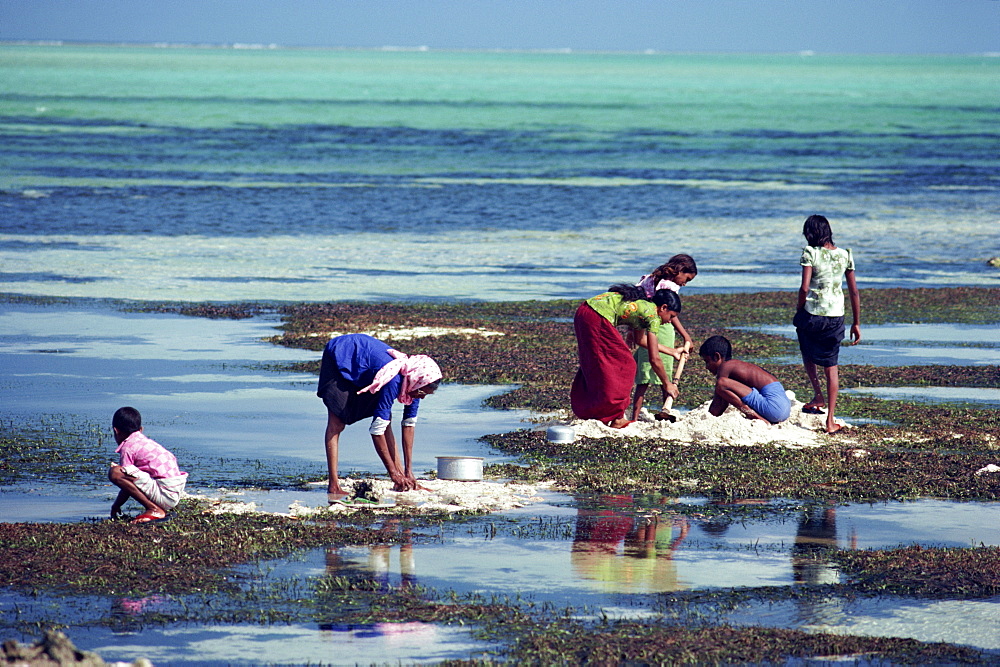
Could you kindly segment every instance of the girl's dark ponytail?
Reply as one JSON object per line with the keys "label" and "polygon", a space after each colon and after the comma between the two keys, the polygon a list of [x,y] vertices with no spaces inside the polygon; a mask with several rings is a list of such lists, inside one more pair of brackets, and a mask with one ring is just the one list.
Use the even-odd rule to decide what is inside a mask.
{"label": "girl's dark ponytail", "polygon": [[623,284],[617,284],[609,287],[608,291],[617,293],[622,295],[624,301],[629,302],[646,299],[645,291],[641,288],[633,285]]}

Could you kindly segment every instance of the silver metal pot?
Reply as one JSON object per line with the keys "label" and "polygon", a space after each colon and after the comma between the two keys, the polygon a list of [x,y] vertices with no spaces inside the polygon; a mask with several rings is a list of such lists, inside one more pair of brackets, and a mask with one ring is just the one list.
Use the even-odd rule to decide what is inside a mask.
{"label": "silver metal pot", "polygon": [[438,468],[437,473],[437,479],[465,481],[481,481],[483,476],[483,457],[438,456],[437,461]]}

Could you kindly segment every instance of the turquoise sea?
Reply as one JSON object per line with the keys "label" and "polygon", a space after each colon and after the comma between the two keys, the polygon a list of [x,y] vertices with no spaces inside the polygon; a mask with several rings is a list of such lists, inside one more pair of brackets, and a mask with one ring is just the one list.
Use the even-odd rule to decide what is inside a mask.
{"label": "turquoise sea", "polygon": [[678,251],[694,255],[702,271],[689,290],[795,289],[803,219],[818,211],[831,219],[837,243],[855,250],[861,286],[1000,285],[1000,272],[985,265],[1000,249],[1000,57],[620,54],[250,49],[108,46],[0,45],[0,292],[39,295],[181,300],[514,299],[588,296],[614,282],[634,279]]}

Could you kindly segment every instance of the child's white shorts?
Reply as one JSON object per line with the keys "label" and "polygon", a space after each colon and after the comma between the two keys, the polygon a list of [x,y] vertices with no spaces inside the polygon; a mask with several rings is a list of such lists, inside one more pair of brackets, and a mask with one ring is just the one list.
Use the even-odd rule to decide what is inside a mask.
{"label": "child's white shorts", "polygon": [[167,478],[153,478],[146,472],[134,466],[130,465],[123,467],[124,472],[134,478],[134,483],[151,501],[165,510],[171,509],[177,505],[183,494],[187,479],[186,473],[179,476]]}

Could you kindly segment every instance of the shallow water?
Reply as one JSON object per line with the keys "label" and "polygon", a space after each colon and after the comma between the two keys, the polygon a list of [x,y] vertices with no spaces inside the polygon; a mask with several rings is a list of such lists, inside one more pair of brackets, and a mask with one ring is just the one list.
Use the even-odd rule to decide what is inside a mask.
{"label": "shallow water", "polygon": [[107,660],[131,661],[141,657],[149,658],[155,665],[288,664],[425,664],[450,659],[469,659],[487,651],[491,645],[471,639],[469,629],[411,622],[327,626],[323,628],[304,625],[239,625],[185,626],[165,628],[145,628],[132,633],[114,633],[98,629],[76,645],[94,651]]}
{"label": "shallow water", "polygon": [[[460,534],[432,543],[413,542],[402,546],[354,547],[336,550],[336,567],[331,568],[330,551],[317,550],[293,568],[301,574],[319,575],[361,570],[397,585],[404,579],[437,589],[486,594],[503,591],[545,601],[604,607],[622,594],[641,594],[730,587],[784,586],[796,583],[831,583],[840,579],[833,565],[820,575],[801,563],[819,547],[850,549],[881,549],[914,544],[950,547],[1000,546],[1000,528],[991,520],[998,507],[996,503],[961,503],[927,500],[904,503],[860,504],[814,508],[807,513],[794,513],[784,521],[746,520],[722,522],[659,511],[626,496],[604,497],[603,509],[533,507],[531,513],[566,529],[565,538],[530,539],[502,535]],[[705,500],[682,500],[685,504],[704,505]]]}
{"label": "shallow water", "polygon": [[[953,547],[1000,544],[1000,531],[994,523],[997,503],[958,503],[929,500],[900,503],[819,507],[789,514],[785,521],[745,519],[728,523],[651,511],[650,499],[618,496],[567,504],[565,497],[554,497],[526,511],[554,527],[547,538],[519,537],[501,531],[493,537],[484,527],[502,517],[447,528],[433,535],[415,534],[403,544],[306,550],[284,559],[240,567],[241,572],[270,581],[305,581],[312,578],[359,576],[388,588],[415,586],[530,602],[574,606],[578,617],[644,618],[663,612],[658,593],[743,587],[747,588],[837,583],[841,576],[836,566],[816,559],[818,549],[831,546],[847,549],[888,548],[912,544]],[[78,645],[114,659],[130,659],[142,655],[176,664],[200,664],[216,660],[231,636],[233,659],[262,663],[287,654],[287,662],[329,661],[344,664],[343,651],[350,651],[349,662],[408,660],[399,653],[421,648],[410,656],[427,656],[427,660],[474,655],[490,648],[462,630],[414,623],[329,626],[300,624],[259,627],[255,625],[130,627],[129,616],[144,611],[180,609],[182,605],[168,596],[118,600],[111,612],[121,627],[115,632],[99,629],[79,637]],[[844,598],[832,594],[789,602],[745,603],[733,611],[705,611],[731,623],[952,642],[999,650],[1000,598],[968,601],[905,599],[892,596]],[[39,600],[7,595],[2,598],[28,615]],[[107,602],[83,605],[85,615],[107,614]],[[281,653],[289,638],[297,641],[294,653]],[[682,503],[700,506],[704,499],[681,499]]]}
{"label": "shallow water", "polygon": [[879,398],[898,401],[946,403],[967,403],[1000,407],[1000,388],[937,387],[861,387],[844,389],[842,393],[850,393],[871,395]]}
{"label": "shallow water", "polygon": [[[975,325],[945,323],[862,325],[862,341],[857,345],[842,346],[840,353],[840,363],[845,364],[888,366],[919,365],[1000,365],[1000,331],[996,325]],[[795,329],[791,325],[758,327],[754,329],[795,339]]]}
{"label": "shallow water", "polygon": [[[358,574],[395,586],[417,584],[445,591],[516,597],[577,607],[580,614],[637,617],[659,614],[659,592],[837,582],[837,568],[811,559],[816,547],[885,548],[914,543],[958,547],[1000,544],[995,503],[956,503],[933,500],[820,508],[771,521],[745,520],[725,522],[670,512],[671,499],[619,496],[585,499],[545,492],[537,504],[400,545],[313,550],[245,568],[269,579]],[[275,319],[207,320],[170,315],[120,313],[102,306],[28,306],[0,305],[0,360],[6,372],[0,386],[1,418],[15,422],[47,420],[55,429],[94,424],[99,431],[119,404],[135,403],[145,414],[149,432],[195,462],[217,457],[249,470],[260,464],[296,472],[322,472],[323,413],[310,375],[268,370],[267,365],[313,358],[314,353],[276,347],[260,339],[273,334]],[[463,630],[416,624],[337,627],[255,625],[131,627],[117,633],[71,622],[68,633],[77,645],[118,661],[145,655],[159,664],[212,664],[224,659],[249,662],[346,662],[388,662],[470,657],[490,649]],[[734,622],[947,641],[995,649],[1000,599],[963,602],[878,598],[744,606],[726,617]],[[475,438],[524,426],[522,414],[481,409],[480,400],[502,388],[449,385],[422,406],[415,469],[435,469],[435,456],[461,453],[505,461]],[[114,493],[98,470],[92,484],[69,485],[38,478],[0,491],[0,521],[74,521],[106,515]],[[68,619],[100,617],[108,613],[106,600],[40,598],[1,592],[5,619],[58,605]],[[292,502],[322,506],[322,489],[229,489],[230,498],[256,501],[266,511],[285,511]],[[376,472],[381,469],[364,428],[358,427],[343,455],[353,469]],[[543,538],[503,531],[504,517],[552,526]],[[122,602],[117,613],[180,602],[165,598]],[[913,327],[906,339],[945,335]],[[199,488],[196,468],[192,468],[192,488],[219,495],[219,488]],[[95,445],[114,457],[110,436]],[[484,527],[491,521],[502,527],[493,536]],[[704,505],[703,499],[679,499],[684,505]],[[962,621],[940,622],[941,612]]]}
{"label": "shallow water", "polygon": [[1000,598],[981,600],[914,600],[885,596],[877,598],[865,598],[846,600],[835,598],[808,601],[797,604],[785,602],[748,605],[737,613],[727,615],[727,620],[738,625],[751,625],[769,627],[789,627],[815,632],[882,637],[905,637],[927,642],[946,642],[994,651],[1000,650]]}

